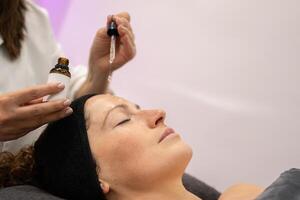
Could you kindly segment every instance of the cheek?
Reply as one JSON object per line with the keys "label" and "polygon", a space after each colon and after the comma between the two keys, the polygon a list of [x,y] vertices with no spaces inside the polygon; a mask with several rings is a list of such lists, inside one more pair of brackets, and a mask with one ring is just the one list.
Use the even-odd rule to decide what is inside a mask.
{"label": "cheek", "polygon": [[136,137],[125,134],[121,137],[119,137],[114,140],[112,140],[113,145],[109,148],[110,150],[111,155],[112,154],[120,160],[120,161],[134,158],[141,154],[146,150],[146,146],[145,141],[143,141],[141,137]]}
{"label": "cheek", "polygon": [[128,133],[126,131],[121,133],[115,133],[101,139],[96,148],[97,149],[94,155],[96,155],[96,160],[98,161],[103,172],[113,172],[114,174],[122,168],[122,171],[132,169],[138,163],[140,159],[144,157],[146,153],[149,148],[146,138],[140,134]]}

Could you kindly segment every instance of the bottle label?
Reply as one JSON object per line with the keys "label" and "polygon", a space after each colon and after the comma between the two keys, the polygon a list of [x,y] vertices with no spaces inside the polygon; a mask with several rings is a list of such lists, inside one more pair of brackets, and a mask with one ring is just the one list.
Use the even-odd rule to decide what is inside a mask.
{"label": "bottle label", "polygon": [[70,82],[70,78],[64,75],[56,73],[50,73],[48,77],[48,79],[47,83],[57,83],[59,82],[64,84],[65,85],[64,89],[60,92],[58,93],[53,95],[49,95],[44,97],[43,101],[48,101],[61,99],[65,99],[67,96],[67,95],[69,88]]}

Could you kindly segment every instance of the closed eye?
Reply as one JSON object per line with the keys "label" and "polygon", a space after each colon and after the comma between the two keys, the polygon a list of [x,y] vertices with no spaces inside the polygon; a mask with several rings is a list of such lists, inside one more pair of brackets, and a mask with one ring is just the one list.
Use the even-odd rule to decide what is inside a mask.
{"label": "closed eye", "polygon": [[125,123],[131,120],[129,117],[128,119],[126,119],[118,123],[115,127],[116,127]]}

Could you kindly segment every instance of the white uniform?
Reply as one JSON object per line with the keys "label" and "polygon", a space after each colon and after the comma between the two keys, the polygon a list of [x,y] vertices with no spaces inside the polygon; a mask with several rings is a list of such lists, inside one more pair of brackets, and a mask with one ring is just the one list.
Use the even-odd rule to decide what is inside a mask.
{"label": "white uniform", "polygon": [[[47,12],[32,2],[26,1],[27,10],[25,13],[26,27],[25,38],[22,44],[22,50],[19,58],[13,61],[10,60],[4,48],[2,39],[0,35],[0,94],[2,93],[11,92],[31,86],[46,83],[50,69],[56,64],[58,57],[63,56],[60,48],[54,38]],[[45,127],[44,126],[16,140],[0,143],[0,151],[6,151],[17,152],[22,147],[26,145],[31,145],[38,137]],[[68,96],[71,100],[75,92],[85,80],[87,73],[87,68],[83,66],[78,66],[73,68],[71,66],[70,71],[72,75]]]}

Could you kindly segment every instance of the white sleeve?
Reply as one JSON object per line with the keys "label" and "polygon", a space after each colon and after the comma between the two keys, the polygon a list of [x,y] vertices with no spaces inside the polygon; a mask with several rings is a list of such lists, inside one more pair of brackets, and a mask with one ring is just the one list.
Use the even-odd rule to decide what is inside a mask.
{"label": "white sleeve", "polygon": [[[61,45],[56,41],[52,30],[48,16],[48,14],[46,10],[32,3],[28,2],[29,6],[30,4],[33,10],[34,9],[38,15],[37,19],[43,19],[40,23],[45,25],[47,30],[46,33],[49,43],[46,50],[50,56],[50,62],[51,62],[49,66],[55,66],[59,57],[64,57],[69,58],[63,52]],[[75,94],[85,81],[88,73],[88,67],[80,65],[76,66],[72,66],[72,62],[70,62],[70,68],[71,78],[68,93],[67,91],[67,96],[70,100],[74,100]]]}
{"label": "white sleeve", "polygon": [[86,79],[88,71],[87,67],[85,66],[80,65],[75,67],[70,67],[71,77],[70,85],[68,95],[68,99],[69,97],[72,101],[74,99],[76,91],[80,88]]}

